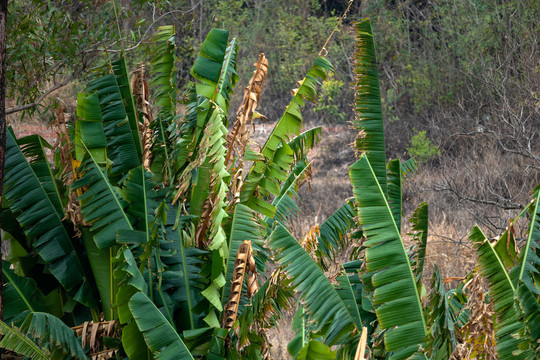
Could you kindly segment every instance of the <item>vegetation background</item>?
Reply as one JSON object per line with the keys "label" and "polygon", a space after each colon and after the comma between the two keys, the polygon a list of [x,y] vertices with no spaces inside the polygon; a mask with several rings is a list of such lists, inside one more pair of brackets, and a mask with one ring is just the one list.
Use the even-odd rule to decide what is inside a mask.
{"label": "vegetation background", "polygon": [[[353,116],[350,105],[354,97],[352,56],[354,45],[353,21],[366,17],[371,18],[376,42],[384,112],[388,157],[415,158],[420,162],[419,172],[404,188],[405,220],[422,200],[430,203],[430,242],[427,267],[437,262],[443,277],[466,275],[477,263],[465,238],[473,224],[478,223],[492,236],[500,232],[528,201],[531,189],[538,184],[540,167],[540,24],[540,3],[536,0],[448,0],[358,1],[353,4],[340,30],[324,50],[336,69],[335,75],[323,83],[318,103],[309,107],[304,117],[307,123],[323,126],[322,144],[315,150],[313,180],[301,192],[303,214],[294,230],[299,239],[314,225],[322,221],[353,194],[346,171],[355,158],[350,145],[357,133],[347,125]],[[269,70],[258,111],[266,117],[255,126],[262,140],[290,98],[290,91],[307,70],[350,1],[281,0],[129,1],[42,1],[9,1],[7,57],[7,118],[18,134],[35,133],[36,127],[52,140],[55,134],[46,130],[47,121],[52,118],[55,105],[61,102],[74,114],[76,94],[92,69],[110,53],[125,49],[132,69],[144,59],[145,42],[159,25],[175,23],[177,32],[178,84],[181,89],[189,80],[189,70],[208,31],[215,26],[228,28],[239,41],[238,74],[250,74],[259,53],[264,52],[269,60]],[[238,91],[230,102],[233,110],[240,104],[242,93]],[[249,79],[240,78],[239,89],[243,88]]]}

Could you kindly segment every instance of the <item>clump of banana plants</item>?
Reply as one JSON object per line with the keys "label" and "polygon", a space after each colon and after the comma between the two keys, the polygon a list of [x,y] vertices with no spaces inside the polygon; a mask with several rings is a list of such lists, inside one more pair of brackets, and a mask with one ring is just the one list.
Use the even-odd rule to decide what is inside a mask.
{"label": "clump of banana plants", "polygon": [[[356,25],[358,51],[354,54],[357,92],[352,125],[359,133],[354,145],[358,160],[348,169],[353,195],[322,223],[314,225],[301,242],[292,235],[291,223],[298,214],[298,189],[312,174],[307,153],[321,140],[321,127],[302,131],[304,103],[316,100],[317,85],[335,70],[325,57],[317,56],[263,145],[258,148],[248,142],[253,119],[262,116],[257,110],[267,73],[268,59],[261,53],[235,116],[230,116],[230,99],[240,78],[235,69],[239,43],[224,29],[211,29],[191,70],[192,81],[183,92],[176,88],[174,27],[160,27],[150,44],[153,56],[147,72],[141,64],[130,76],[124,58],[109,61],[78,96],[75,120],[67,124],[62,110],[57,111],[59,139],[55,147],[36,135],[17,139],[12,131],[8,132],[1,225],[11,250],[1,267],[6,279],[1,347],[31,358],[50,359],[107,357],[121,359],[270,359],[269,331],[285,313],[295,312],[292,323],[295,334],[287,349],[294,359],[415,359],[446,359],[462,356],[485,357],[475,339],[488,339],[500,358],[532,359],[537,357],[540,322],[539,288],[540,190],[519,217],[529,216],[531,220],[527,237],[518,251],[512,223],[494,244],[476,227],[469,236],[478,252],[480,267],[449,291],[436,266],[427,292],[425,264],[428,235],[428,204],[420,203],[410,218],[409,234],[402,227],[402,186],[417,171],[414,159],[387,161],[375,49],[370,22],[365,19]],[[352,247],[350,261],[336,265],[339,252]],[[99,342],[86,339],[89,326],[104,334]],[[480,276],[486,277],[490,292],[483,293]],[[55,152],[54,164],[48,163],[47,150]]]}
{"label": "clump of banana plants", "polygon": [[[131,359],[224,358],[267,358],[270,346],[265,331],[276,325],[277,319],[291,307],[294,296],[292,284],[279,269],[269,275],[264,273],[271,254],[264,241],[272,230],[287,217],[286,198],[294,197],[309,168],[307,153],[320,139],[320,128],[301,134],[304,102],[316,99],[316,87],[333,69],[328,60],[319,56],[303,79],[263,148],[255,149],[248,143],[251,121],[261,115],[256,111],[269,64],[264,54],[260,55],[229,133],[229,102],[239,77],[235,69],[239,43],[224,29],[211,29],[190,72],[194,80],[182,94],[176,87],[174,27],[159,27],[150,45],[153,54],[148,73],[141,64],[130,76],[124,58],[113,60],[96,71],[96,76],[77,97],[77,111],[67,125],[62,108],[57,113],[59,140],[55,147],[37,135],[17,139],[11,130],[8,135],[2,227],[11,250],[2,267],[6,279],[1,347],[33,358],[87,358],[104,355]],[[99,348],[91,347],[80,329],[111,324]],[[54,165],[47,160],[48,150],[55,152]]]}

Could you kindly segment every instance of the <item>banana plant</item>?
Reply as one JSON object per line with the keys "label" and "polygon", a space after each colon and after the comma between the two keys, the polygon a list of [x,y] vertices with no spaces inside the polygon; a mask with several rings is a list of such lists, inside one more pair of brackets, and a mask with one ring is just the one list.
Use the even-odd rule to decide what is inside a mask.
{"label": "banana plant", "polygon": [[[493,304],[498,321],[496,328],[497,351],[500,359],[508,359],[512,358],[527,359],[537,358],[539,354],[535,343],[538,338],[538,328],[540,316],[540,293],[538,283],[538,274],[540,270],[540,259],[538,252],[540,241],[540,210],[539,206],[540,194],[537,188],[530,204],[525,208],[517,218],[512,221],[496,243],[492,244],[477,226],[472,230],[469,237],[477,251],[481,268],[481,274],[487,279],[490,286],[490,300]],[[507,260],[513,257],[511,248],[502,249],[501,244],[511,245],[513,241],[513,228],[518,219],[528,211],[530,212],[530,220],[527,239],[520,252],[516,263],[509,266]]]}
{"label": "banana plant", "polygon": [[[451,323],[462,324],[466,315],[461,312],[466,297],[453,291],[445,291],[439,273],[434,275],[428,304],[422,303],[422,279],[427,244],[428,208],[423,202],[411,216],[413,248],[405,247],[402,235],[402,185],[417,170],[414,160],[386,162],[383,120],[374,43],[369,20],[357,24],[355,119],[351,123],[360,132],[355,144],[359,160],[348,169],[354,194],[325,221],[311,230],[302,246],[289,231],[290,223],[297,214],[298,187],[311,174],[307,153],[320,141],[320,127],[301,132],[304,102],[316,99],[317,84],[334,70],[327,58],[317,57],[259,152],[248,146],[249,134],[246,124],[255,116],[268,63],[261,54],[233,129],[233,140],[227,138],[230,100],[239,77],[235,70],[239,44],[223,29],[211,29],[190,72],[194,79],[182,98],[184,114],[179,113],[175,75],[174,27],[160,27],[152,41],[151,81],[145,81],[142,70],[130,83],[125,58],[108,62],[78,97],[77,119],[66,133],[64,151],[55,169],[48,164],[44,149],[52,147],[38,136],[16,139],[12,131],[8,132],[2,227],[13,246],[8,260],[1,264],[5,277],[6,323],[0,323],[0,330],[5,336],[0,345],[33,358],[83,358],[93,355],[81,347],[69,327],[88,321],[118,320],[118,357],[137,359],[207,358],[212,359],[263,358],[268,355],[268,330],[276,325],[278,318],[295,306],[299,309],[293,323],[297,334],[289,349],[295,359],[353,358],[365,327],[373,357],[396,359],[437,359],[450,355],[456,344]],[[471,233],[499,320],[497,331],[498,350],[501,358],[537,356],[533,341],[539,337],[539,191],[529,207],[531,219],[527,242],[518,253],[511,226],[493,246],[477,228]],[[351,261],[344,264],[330,280],[326,273],[339,252],[354,243]],[[236,276],[245,265],[260,276],[250,278],[249,286]],[[251,243],[249,265],[239,256],[245,240]],[[267,263],[277,262],[269,276]]]}

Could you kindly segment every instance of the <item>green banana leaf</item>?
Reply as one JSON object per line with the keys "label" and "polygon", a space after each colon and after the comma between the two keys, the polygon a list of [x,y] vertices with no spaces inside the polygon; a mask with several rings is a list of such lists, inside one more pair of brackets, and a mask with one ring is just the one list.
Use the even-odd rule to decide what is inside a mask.
{"label": "green banana leaf", "polygon": [[[229,98],[238,79],[236,71],[236,57],[238,49],[236,38],[227,45],[229,34],[227,30],[219,29],[211,29],[202,45],[200,52],[191,70],[191,74],[200,82],[191,84],[184,103],[186,107],[186,113],[183,120],[177,123],[173,132],[173,137],[175,144],[175,157],[178,167],[183,169],[187,165],[188,154],[192,154],[188,161],[193,162],[199,157],[198,153],[202,142],[207,124],[214,115],[214,107],[221,108],[226,115],[229,105]],[[225,115],[221,120],[226,124],[227,120]]]}
{"label": "green banana leaf", "polygon": [[3,313],[3,320],[11,324],[20,325],[30,312],[43,311],[43,295],[37,287],[36,282],[31,278],[27,278],[19,276],[10,268],[10,264],[4,260],[2,262],[2,270],[5,282],[3,290],[3,302],[4,306]]}
{"label": "green banana leaf", "polygon": [[518,220],[526,214],[535,203],[534,199],[530,202],[529,202],[516,218],[512,219],[509,224],[505,231],[501,234],[496,242],[493,246],[498,255],[508,268],[515,267],[519,260],[518,251],[516,244],[516,240],[514,234],[514,226]]}
{"label": "green banana leaf", "polygon": [[385,141],[381,101],[375,49],[371,25],[369,19],[364,19],[356,24],[356,51],[354,56],[355,64],[354,70],[356,81],[355,87],[356,91],[355,98],[355,118],[352,122],[353,127],[359,130],[360,133],[356,140],[356,149],[361,154],[366,153],[377,179],[384,194],[387,194],[386,163]]}
{"label": "green banana leaf", "polygon": [[[286,144],[282,143],[276,152],[275,158],[280,161],[269,165],[267,172],[273,175],[274,178],[263,177],[260,182],[259,185],[276,196],[271,206],[276,207],[276,203],[280,203],[278,199],[289,192],[284,190],[294,183],[294,192],[298,191],[298,182],[305,177],[299,177],[298,174],[308,174],[302,170],[308,170],[309,163],[307,157],[308,152],[320,142],[322,127],[317,127],[306,131],[295,137]],[[253,161],[260,161],[265,159],[263,155],[259,154]],[[276,212],[279,213],[281,210],[276,208]],[[288,175],[285,181],[285,176],[288,171]],[[292,168],[292,171],[286,170]],[[284,180],[283,184],[279,183]]]}
{"label": "green banana leaf", "polygon": [[320,254],[318,257],[323,264],[329,259],[333,259],[337,251],[344,248],[347,245],[345,241],[347,235],[356,225],[355,217],[356,217],[354,200],[351,199],[347,201],[323,222],[319,227],[319,234],[317,238],[318,243],[317,250]]}
{"label": "green banana leaf", "polygon": [[114,301],[118,287],[113,281],[113,262],[117,249],[117,233],[123,230],[133,230],[132,219],[124,210],[128,204],[122,197],[121,190],[111,183],[107,174],[96,162],[91,153],[89,157],[81,166],[78,171],[82,176],[71,184],[73,191],[80,189],[85,191],[78,199],[81,205],[81,213],[85,222],[91,225],[90,232],[83,228],[83,240],[89,256],[89,260],[100,297],[104,314],[108,320],[115,318],[112,305]]}
{"label": "green banana leaf", "polygon": [[[117,78],[114,74],[109,74],[93,80],[89,83],[86,89],[88,93],[96,93],[99,99],[99,105],[101,112],[105,136],[107,140],[107,156],[112,162],[111,171],[111,175],[115,177],[120,178],[127,174],[131,169],[135,168],[141,164],[141,159],[133,135],[124,105],[124,100],[117,83]],[[88,145],[83,139],[87,147]]]}
{"label": "green banana leaf", "polygon": [[118,318],[121,324],[127,324],[133,317],[128,305],[131,298],[135,293],[140,292],[147,293],[147,285],[139,269],[131,251],[125,244],[118,252],[114,260],[115,266],[113,275],[115,284],[119,284],[114,304],[118,313]]}
{"label": "green banana leaf", "polygon": [[157,106],[160,113],[166,118],[174,115],[176,110],[175,108],[176,98],[176,80],[175,67],[174,63],[175,59],[174,41],[175,31],[174,25],[166,25],[158,28],[152,40],[155,47],[151,64],[151,73],[153,77],[151,83],[151,87],[155,89],[153,97],[155,106]]}
{"label": "green banana leaf", "polygon": [[[213,101],[226,112],[229,110],[229,101],[235,85],[238,80],[238,76],[236,72],[236,58],[238,50],[238,45],[235,37],[227,45],[229,34],[228,30],[212,28],[202,45],[199,55],[191,69],[191,74],[203,84],[197,84],[197,93]],[[210,109],[207,105],[206,109]]]}
{"label": "green banana leaf", "polygon": [[4,194],[6,199],[12,211],[17,214],[17,219],[28,238],[32,240],[32,245],[47,265],[53,275],[66,290],[80,291],[83,284],[84,274],[83,268],[76,254],[70,238],[54,205],[47,194],[47,190],[42,186],[39,178],[25,158],[23,153],[17,144],[12,132],[7,131]]}
{"label": "green banana leaf", "polygon": [[343,273],[339,275],[336,279],[337,283],[336,290],[346,307],[350,315],[354,322],[357,329],[363,329],[362,321],[358,307],[355,295],[350,282],[349,276],[343,268]]}
{"label": "green banana leaf", "polygon": [[293,151],[294,157],[295,162],[299,162],[305,158],[310,150],[320,143],[321,137],[322,127],[316,127],[303,132],[288,142],[288,146],[289,145]]}
{"label": "green banana leaf", "polygon": [[75,125],[75,158],[82,162],[85,157],[86,152],[90,153],[97,163],[102,164],[107,164],[107,141],[103,124],[102,114],[101,114],[98,95],[95,93],[88,94],[80,93],[77,98],[77,117]]}
{"label": "green banana leaf", "polygon": [[[9,349],[34,359],[64,359],[67,357],[74,359],[87,360],[88,358],[83,350],[80,342],[75,335],[75,332],[66,325],[59,318],[47,313],[35,312],[29,314],[22,325],[19,329],[7,326],[5,323],[0,321],[0,332],[6,336],[0,342],[0,347]],[[33,339],[37,340],[42,346],[37,346]]]}
{"label": "green banana leaf", "polygon": [[273,218],[267,217],[264,218],[264,222],[271,228],[275,222],[276,222],[286,227],[291,219],[296,217],[300,210],[296,202],[298,198],[297,191],[300,183],[306,176],[309,171],[309,163],[305,160],[299,160],[294,166],[294,167],[285,181],[281,184],[281,188],[279,193],[272,202],[272,206],[275,206],[276,212]]}
{"label": "green banana leaf", "polygon": [[[202,83],[193,84],[197,95],[201,97],[201,101],[197,102],[196,106],[190,107],[191,112],[196,112],[197,123],[196,132],[196,141],[191,144],[193,153],[190,161],[194,161],[198,156],[199,149],[206,149],[203,145],[207,129],[209,122],[215,121],[215,111],[221,112],[220,119],[225,128],[228,124],[227,116],[229,107],[230,95],[232,95],[238,76],[236,72],[236,58],[238,50],[237,40],[234,37],[227,46],[228,35],[228,31],[220,29],[212,29],[207,36],[201,48],[199,55],[194,64],[191,70],[192,75]],[[187,116],[196,116],[188,114]]]}
{"label": "green banana leaf", "polygon": [[62,196],[63,191],[56,180],[45,152],[45,148],[52,150],[52,146],[45,141],[40,135],[30,135],[16,140],[23,153],[31,165],[42,186],[45,190],[49,198],[54,205],[56,210],[62,219],[65,215]]}
{"label": "green banana leaf", "polygon": [[[518,280],[523,282],[531,292],[536,295],[540,295],[540,255],[540,190],[537,190],[534,196],[534,202],[530,208],[531,214],[531,219],[529,227],[527,240],[522,249],[519,261],[519,271]],[[516,282],[513,286],[517,287]]]}
{"label": "green banana leaf", "polygon": [[316,340],[310,340],[300,351],[297,356],[295,360],[335,360],[337,353],[337,351],[333,351],[326,345]]}
{"label": "green banana leaf", "polygon": [[135,321],[132,321],[122,328],[122,343],[124,350],[128,356],[128,359],[154,360],[151,352],[146,343],[144,337],[142,333],[139,329]]}
{"label": "green banana leaf", "polygon": [[191,354],[178,334],[162,314],[144,293],[138,292],[129,300],[129,307],[131,311],[139,329],[143,334],[145,340],[156,360],[160,359],[164,360],[185,359],[193,359]]}
{"label": "green banana leaf", "polygon": [[127,205],[126,201],[122,199],[120,189],[112,184],[109,180],[107,173],[100,167],[94,158],[91,153],[89,159],[82,164],[79,170],[81,177],[71,185],[74,190],[81,189],[85,189],[83,193],[78,199],[81,204],[81,214],[83,215],[84,221],[92,225],[91,229],[94,236],[94,240],[98,249],[104,249],[112,246],[116,244],[116,235],[118,230],[133,230],[131,222],[133,221],[124,210]]}
{"label": "green banana leaf", "polygon": [[[201,266],[204,261],[204,257],[208,252],[194,247],[190,247],[185,240],[188,237],[184,230],[191,224],[189,216],[181,216],[176,220],[176,211],[180,211],[169,204],[169,209],[167,213],[165,241],[160,244],[161,252],[170,252],[171,256],[161,258],[165,266],[165,271],[163,277],[162,287],[173,299],[181,314],[182,321],[177,321],[177,329],[193,329],[198,326],[197,319],[197,314],[192,310],[200,299],[195,296],[206,287],[205,279],[201,274]],[[170,273],[170,278],[166,275]]]}
{"label": "green banana leaf", "polygon": [[[528,335],[531,340],[531,344],[534,349],[534,339],[540,339],[540,309],[539,298],[534,296],[525,285],[521,282],[517,290],[517,295],[521,306],[523,310],[525,327],[526,327],[528,331]],[[540,349],[536,348],[534,353],[537,359],[539,355]]]}
{"label": "green banana leaf", "polygon": [[140,136],[139,123],[135,103],[130,85],[129,73],[127,67],[126,62],[124,57],[122,57],[117,60],[112,62],[111,65],[116,76],[116,81],[119,88],[124,105],[133,139],[139,158],[142,159],[142,144]]}
{"label": "green banana leaf", "polygon": [[276,327],[285,314],[289,313],[295,299],[295,294],[290,280],[278,269],[272,273],[270,277],[261,285],[259,289],[253,296],[250,303],[245,306],[239,308],[238,325],[238,342],[237,346],[245,346],[252,340],[251,336],[254,332],[258,335],[261,329],[268,329]]}
{"label": "green banana leaf", "polygon": [[417,167],[416,162],[413,158],[403,162],[399,159],[395,159],[388,162],[387,167],[387,176],[388,198],[389,205],[393,213],[394,219],[399,231],[401,232],[402,204],[402,186],[405,178],[412,175],[412,173],[416,172]]}
{"label": "green banana leaf", "polygon": [[50,360],[51,358],[49,352],[41,348],[28,336],[19,329],[14,326],[11,327],[2,321],[0,321],[0,334],[4,335],[0,343],[0,348],[9,350],[33,360]]}
{"label": "green banana leaf", "polygon": [[[503,262],[497,254],[487,238],[479,228],[475,226],[468,236],[477,252],[481,275],[487,279],[490,287],[490,300],[492,303],[498,320],[496,329],[497,352],[500,359],[514,359],[514,352],[519,346],[521,341],[512,335],[516,332],[523,332],[523,325],[519,320],[519,314],[514,305],[514,298],[516,290]],[[522,359],[527,359],[529,354],[522,353],[515,358]]]}
{"label": "green banana leaf", "polygon": [[409,221],[412,225],[411,227],[412,233],[409,234],[414,242],[411,248],[411,255],[410,260],[416,280],[418,289],[420,291],[422,284],[422,277],[427,247],[428,227],[428,204],[423,201],[415,210]]}
{"label": "green banana leaf", "polygon": [[456,317],[452,309],[449,304],[449,296],[446,291],[439,270],[435,264],[431,282],[431,291],[428,297],[429,308],[428,319],[430,326],[426,348],[426,353],[430,359],[437,360],[449,359],[457,344],[455,335]]}
{"label": "green banana leaf", "polygon": [[341,298],[326,276],[310,256],[287,230],[279,225],[270,237],[269,246],[276,254],[278,262],[284,266],[284,271],[291,277],[293,286],[298,292],[305,305],[306,309],[309,313],[309,319],[314,322],[313,332],[324,330],[325,343],[331,345],[339,341],[341,337],[351,332],[355,327],[355,323]]}
{"label": "green banana leaf", "polygon": [[359,216],[359,222],[367,239],[365,243],[367,271],[373,273],[372,280],[375,291],[373,296],[375,309],[380,327],[386,330],[384,336],[386,351],[395,351],[392,358],[399,359],[408,357],[418,350],[427,332],[422,306],[416,287],[416,281],[402,240],[384,193],[371,166],[367,156],[363,155],[357,162],[350,167],[350,176]]}
{"label": "green banana leaf", "polygon": [[303,306],[300,303],[296,312],[292,319],[291,327],[293,332],[295,332],[295,335],[287,345],[287,350],[294,359],[298,354],[304,347],[306,344],[306,326],[305,311]]}
{"label": "green banana leaf", "polygon": [[136,220],[134,228],[144,232],[145,239],[144,243],[148,243],[152,237],[153,224],[156,220],[156,212],[161,202],[163,195],[157,192],[155,189],[157,185],[153,180],[153,174],[146,170],[141,166],[131,169],[123,184],[122,192],[123,194],[122,198],[128,201],[130,205],[126,210],[129,215]]}
{"label": "green banana leaf", "polygon": [[154,46],[150,70],[152,78],[150,85],[154,105],[157,109],[157,115],[151,122],[150,127],[153,131],[152,160],[151,167],[152,171],[156,176],[156,182],[168,181],[173,174],[171,164],[171,153],[172,149],[169,141],[170,133],[168,129],[171,125],[176,114],[176,81],[175,58],[175,29],[173,25],[159,27],[151,40]]}

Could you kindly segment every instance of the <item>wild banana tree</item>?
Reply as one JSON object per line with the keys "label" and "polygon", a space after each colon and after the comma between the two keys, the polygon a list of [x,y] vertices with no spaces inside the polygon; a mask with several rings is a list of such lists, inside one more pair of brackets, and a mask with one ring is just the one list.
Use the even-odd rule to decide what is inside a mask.
{"label": "wild banana tree", "polygon": [[[540,357],[540,352],[537,341],[540,336],[539,330],[540,322],[540,288],[539,284],[540,262],[540,209],[539,205],[540,197],[540,191],[536,188],[532,200],[517,218],[513,220],[495,243],[491,243],[479,228],[475,227],[470,234],[470,239],[473,243],[477,251],[482,275],[487,279],[490,286],[490,300],[493,304],[496,316],[498,321],[495,328],[496,332],[497,350],[500,359],[532,359]],[[518,219],[529,211],[530,220],[526,240],[519,253],[516,247],[514,227]]]}
{"label": "wild banana tree", "polygon": [[[308,347],[310,337],[329,346],[339,344],[337,356],[347,358],[354,355],[363,326],[369,326],[372,337],[377,331],[384,330],[384,343],[387,351],[395,358],[405,358],[418,351],[427,333],[422,304],[417,289],[422,270],[427,236],[427,206],[422,205],[414,219],[416,235],[419,241],[415,266],[411,266],[408,253],[401,238],[401,189],[403,178],[415,170],[415,161],[402,162],[395,160],[386,165],[382,112],[371,29],[368,20],[357,25],[358,42],[358,52],[356,56],[357,86],[356,117],[352,125],[361,132],[355,144],[361,159],[351,167],[350,175],[354,190],[355,200],[344,204],[325,222],[318,227],[299,244],[280,222],[271,235],[269,245],[277,253],[277,260],[291,278],[293,287],[300,293],[301,304],[295,318],[297,336],[289,348],[293,356],[297,356],[303,346]],[[345,246],[348,235],[359,228],[355,238],[367,237],[365,258],[345,264],[336,286],[332,285],[323,272],[328,261],[339,248]],[[248,175],[241,199],[252,206],[249,197],[256,185],[256,179],[267,170],[264,166],[255,164]],[[362,266],[367,266],[368,276],[358,277],[358,272]],[[275,210],[256,199],[256,203],[270,213]],[[375,317],[371,312],[374,308],[378,325],[370,326]],[[305,250],[310,248],[315,259]],[[358,225],[354,219],[357,213],[359,221]]]}
{"label": "wild banana tree", "polygon": [[[88,321],[117,320],[121,334],[121,345],[118,355],[136,359],[153,358],[174,358],[178,352],[189,358],[191,353],[200,356],[237,356],[268,352],[267,339],[254,331],[247,321],[258,322],[260,330],[275,325],[277,316],[290,305],[291,287],[284,287],[283,276],[277,273],[256,286],[266,290],[253,296],[254,307],[246,307],[240,292],[231,292],[237,251],[244,240],[251,240],[256,270],[263,272],[268,251],[264,249],[263,242],[268,225],[263,223],[257,205],[271,201],[267,194],[278,195],[273,205],[283,217],[286,198],[293,196],[309,165],[305,156],[320,134],[320,128],[300,135],[301,120],[300,111],[305,99],[314,100],[317,78],[324,78],[332,66],[323,58],[317,59],[276,127],[262,153],[246,147],[249,121],[254,117],[267,67],[267,60],[261,55],[239,113],[234,138],[227,138],[229,100],[238,77],[236,71],[237,44],[235,39],[229,42],[227,30],[214,29],[208,34],[191,72],[195,79],[185,97],[185,114],[177,115],[174,69],[174,28],[161,27],[154,38],[154,54],[150,72],[153,77],[149,86],[141,66],[130,82],[124,59],[109,63],[78,97],[75,126],[65,126],[63,141],[57,151],[56,169],[49,166],[43,147],[51,147],[38,136],[18,139],[10,132],[6,168],[6,191],[2,225],[12,242],[11,265],[3,264],[3,272],[9,280],[5,293],[11,299],[6,309],[6,321],[21,328],[4,326],[2,332],[12,334],[3,345],[15,351],[14,338],[22,339],[37,354],[49,354],[25,324],[42,310],[63,318],[70,327]],[[254,167],[268,173],[268,179],[243,181],[240,169],[246,161],[254,161]],[[253,183],[258,191],[249,195],[248,208],[238,201],[243,183]],[[232,301],[238,302],[234,312],[223,311]],[[238,327],[243,331],[237,336],[228,329]],[[279,194],[282,181],[286,190]],[[263,215],[274,215],[274,210]]]}

